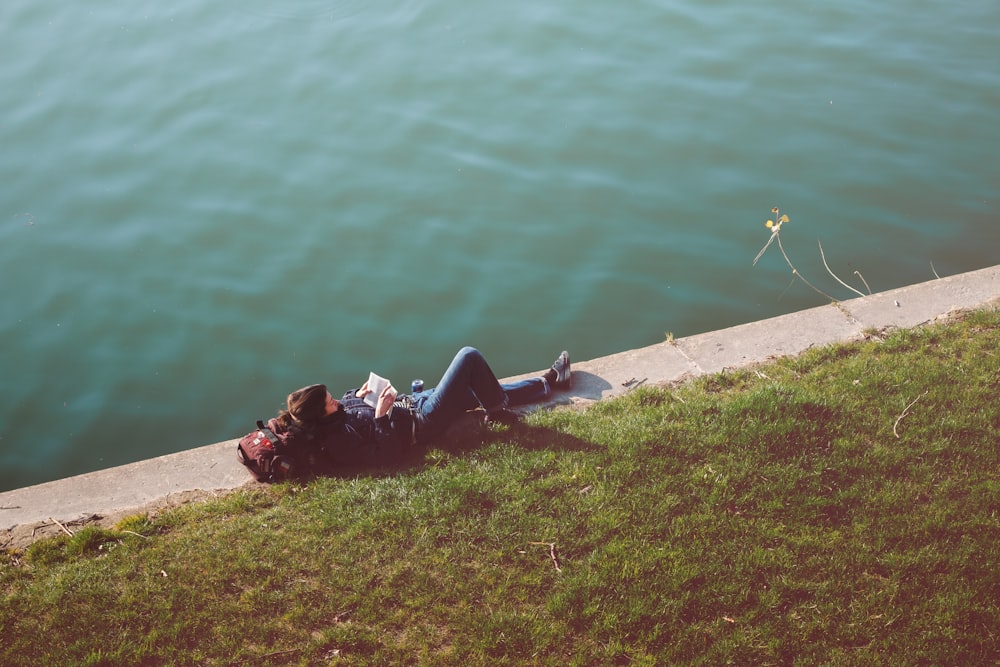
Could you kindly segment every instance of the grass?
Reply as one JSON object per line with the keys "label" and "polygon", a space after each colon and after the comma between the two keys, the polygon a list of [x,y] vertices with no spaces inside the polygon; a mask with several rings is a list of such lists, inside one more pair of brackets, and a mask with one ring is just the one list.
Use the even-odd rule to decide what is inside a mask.
{"label": "grass", "polygon": [[1000,358],[1000,312],[982,310],[956,321],[820,349],[754,369],[713,375],[675,388],[641,388],[583,411],[560,409],[533,414],[525,424],[508,430],[460,432],[395,468],[251,489],[151,516],[131,516],[113,529],[89,528],[6,554],[0,567],[0,662],[7,664],[152,665],[769,665],[963,665],[1000,663]]}

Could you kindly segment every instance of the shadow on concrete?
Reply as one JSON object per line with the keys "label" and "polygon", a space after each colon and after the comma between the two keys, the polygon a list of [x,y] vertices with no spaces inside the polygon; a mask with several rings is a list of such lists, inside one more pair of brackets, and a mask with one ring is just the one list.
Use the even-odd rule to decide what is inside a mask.
{"label": "shadow on concrete", "polygon": [[568,391],[557,394],[553,403],[558,404],[567,403],[574,399],[580,399],[594,401],[602,399],[604,395],[614,389],[613,385],[604,378],[598,375],[584,371],[574,370],[572,380],[572,388]]}

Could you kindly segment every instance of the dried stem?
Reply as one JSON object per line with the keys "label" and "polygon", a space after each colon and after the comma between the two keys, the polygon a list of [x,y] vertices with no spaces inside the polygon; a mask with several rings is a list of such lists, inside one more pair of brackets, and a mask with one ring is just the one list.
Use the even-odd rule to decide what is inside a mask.
{"label": "dried stem", "polygon": [[859,277],[864,284],[870,295],[871,293],[871,289],[870,287],[862,275],[859,271],[855,270],[853,273]]}
{"label": "dried stem", "polygon": [[50,520],[58,526],[64,532],[71,537],[75,534],[56,519],[50,517]]}
{"label": "dried stem", "polygon": [[539,542],[531,542],[532,545],[545,546],[549,546],[549,554],[552,561],[557,572],[561,572],[561,568],[558,557],[555,543]]}
{"label": "dried stem", "polygon": [[820,294],[828,298],[832,301],[835,301],[836,299],[823,291],[816,287],[806,279],[801,274],[792,264],[783,248],[780,238],[780,234],[774,233],[778,241],[778,245],[784,258],[791,269],[794,275],[803,281],[807,285]]}
{"label": "dried stem", "polygon": [[899,416],[894,424],[893,429],[893,433],[898,440],[900,436],[897,431],[897,428],[902,419],[906,416],[911,407],[915,404],[922,398],[927,395],[928,391],[926,391],[920,395],[909,404],[903,411]]}
{"label": "dried stem", "polygon": [[752,262],[754,267],[758,261],[778,235],[778,230],[775,230],[772,234],[769,240],[765,245],[759,252]]}
{"label": "dried stem", "polygon": [[844,282],[831,270],[827,263],[821,242],[818,241],[819,248],[824,266],[833,278],[839,282],[843,286],[861,296],[865,296],[864,294]]}
{"label": "dried stem", "polygon": [[133,531],[127,530],[122,530],[119,532],[123,533],[130,534],[141,538],[148,541],[149,539],[148,537]]}

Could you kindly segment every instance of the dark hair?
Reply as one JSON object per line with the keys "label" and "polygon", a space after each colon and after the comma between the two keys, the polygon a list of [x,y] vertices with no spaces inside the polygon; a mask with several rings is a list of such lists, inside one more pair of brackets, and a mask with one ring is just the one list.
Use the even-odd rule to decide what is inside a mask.
{"label": "dark hair", "polygon": [[294,422],[309,424],[320,422],[326,415],[326,404],[328,392],[326,386],[322,384],[315,384],[297,390],[288,395],[286,402],[287,409],[280,412],[278,418],[285,426],[289,426]]}

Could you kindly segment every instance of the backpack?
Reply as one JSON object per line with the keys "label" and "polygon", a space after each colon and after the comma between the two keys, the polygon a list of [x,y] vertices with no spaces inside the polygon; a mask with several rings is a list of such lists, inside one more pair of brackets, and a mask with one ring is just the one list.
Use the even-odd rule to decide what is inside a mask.
{"label": "backpack", "polygon": [[237,457],[242,464],[247,467],[257,480],[263,482],[274,482],[289,478],[297,474],[297,465],[284,436],[279,436],[259,419],[256,429],[242,437],[237,444]]}

